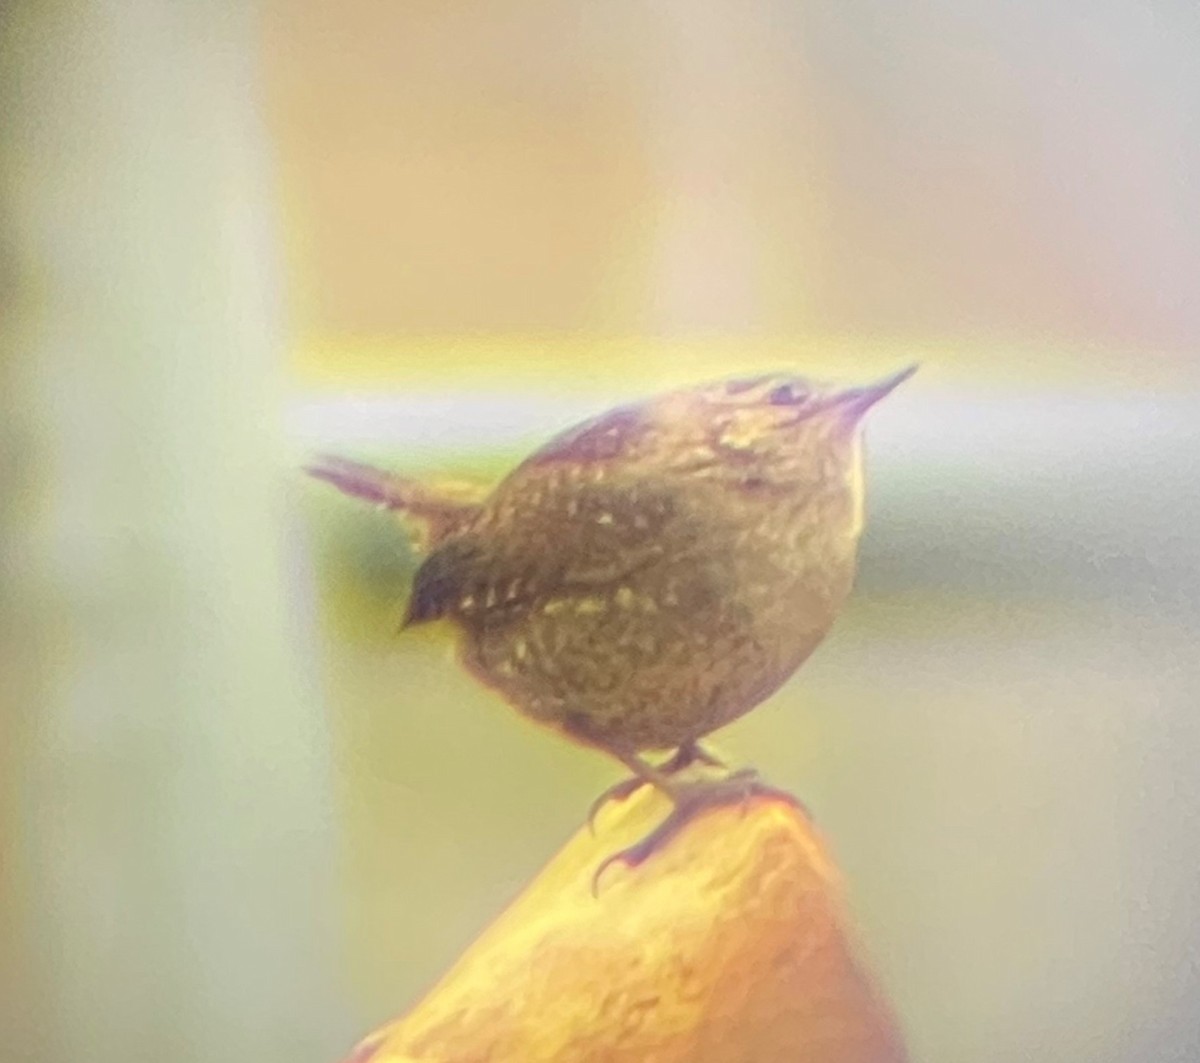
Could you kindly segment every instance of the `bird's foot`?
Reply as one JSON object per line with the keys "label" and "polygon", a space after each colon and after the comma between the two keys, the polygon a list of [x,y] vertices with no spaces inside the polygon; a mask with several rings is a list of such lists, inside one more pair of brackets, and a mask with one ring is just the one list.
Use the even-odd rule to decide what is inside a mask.
{"label": "bird's foot", "polygon": [[720,806],[741,804],[744,809],[752,798],[763,796],[783,800],[799,808],[804,807],[794,795],[764,783],[755,769],[743,769],[720,778],[673,784],[669,793],[674,807],[664,820],[637,843],[606,858],[595,871],[592,880],[592,895],[598,895],[599,880],[612,864],[620,863],[632,868],[641,864],[675,835],[695,816],[706,809]]}
{"label": "bird's foot", "polygon": [[[667,775],[673,775],[697,763],[718,768],[727,767],[719,758],[695,742],[689,742],[679,747],[669,760],[663,763],[658,770]],[[594,800],[589,808],[586,821],[590,831],[594,834],[596,818],[603,807],[611,801],[625,801],[646,783],[646,779],[634,775],[611,786],[605,790]]]}

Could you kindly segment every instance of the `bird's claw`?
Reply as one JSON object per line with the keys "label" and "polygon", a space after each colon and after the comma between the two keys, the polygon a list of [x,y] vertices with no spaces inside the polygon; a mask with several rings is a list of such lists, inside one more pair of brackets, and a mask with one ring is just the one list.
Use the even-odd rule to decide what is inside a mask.
{"label": "bird's claw", "polygon": [[587,816],[587,825],[590,832],[595,836],[596,828],[596,819],[603,807],[611,800],[624,801],[630,797],[646,783],[642,780],[634,776],[623,780],[607,788],[590,804]]}
{"label": "bird's claw", "polygon": [[628,867],[637,867],[681,830],[694,816],[705,809],[725,805],[740,804],[744,810],[752,798],[763,796],[778,799],[803,809],[801,802],[791,793],[764,783],[754,769],[743,769],[719,779],[691,782],[680,785],[671,795],[675,806],[663,821],[638,842],[605,858],[597,868],[592,877],[591,887],[593,896],[598,896],[599,883],[605,871],[614,864],[621,863]]}
{"label": "bird's claw", "polygon": [[[696,743],[692,742],[681,746],[669,760],[660,766],[660,770],[667,774],[674,774],[698,763],[709,767],[724,768],[725,764],[716,756]],[[602,808],[612,800],[623,801],[632,796],[638,789],[647,784],[645,780],[636,776],[632,776],[609,787],[598,796],[589,807],[586,820],[589,831],[594,835],[596,820]]]}

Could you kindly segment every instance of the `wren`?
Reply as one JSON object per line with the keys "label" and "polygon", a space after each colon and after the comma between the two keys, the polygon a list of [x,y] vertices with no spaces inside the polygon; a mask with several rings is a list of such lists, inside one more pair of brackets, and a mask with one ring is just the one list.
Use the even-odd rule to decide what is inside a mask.
{"label": "wren", "polygon": [[[524,714],[624,763],[634,776],[604,793],[592,809],[647,782],[670,797],[673,811],[644,840],[604,862],[640,863],[700,809],[773,791],[750,769],[686,779],[678,774],[695,761],[725,769],[698,741],[763,702],[799,668],[829,631],[852,586],[863,516],[862,420],[869,409],[915,372],[915,365],[872,385],[837,389],[794,375],[770,375],[705,384],[616,408],[559,435],[525,460],[488,494],[430,486],[339,458],[320,458],[308,471],[351,494],[415,519],[425,556],[415,576],[405,625],[447,618],[461,630],[461,658],[468,670]],[[650,751],[675,751],[667,762],[655,765],[643,756]]]}

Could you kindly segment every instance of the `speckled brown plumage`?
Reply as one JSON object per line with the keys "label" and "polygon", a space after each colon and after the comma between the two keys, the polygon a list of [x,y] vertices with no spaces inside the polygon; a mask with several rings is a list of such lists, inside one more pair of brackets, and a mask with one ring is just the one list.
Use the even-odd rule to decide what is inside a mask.
{"label": "speckled brown plumage", "polygon": [[617,756],[640,772],[640,751],[684,747],[753,708],[782,684],[809,656],[831,627],[852,583],[862,516],[861,419],[866,410],[911,373],[911,368],[873,386],[837,390],[794,376],[773,375],[676,391],[607,413],[559,436],[528,458],[482,500],[446,497],[351,463],[329,461],[311,470],[348,491],[424,518],[432,548],[416,575],[406,622],[448,618],[462,631],[462,657],[469,670],[526,715]]}

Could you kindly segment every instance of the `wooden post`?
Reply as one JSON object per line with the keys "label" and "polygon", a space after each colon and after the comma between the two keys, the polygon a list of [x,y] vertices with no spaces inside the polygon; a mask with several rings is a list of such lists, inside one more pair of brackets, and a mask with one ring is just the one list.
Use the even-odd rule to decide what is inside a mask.
{"label": "wooden post", "polygon": [[720,808],[697,818],[661,852],[635,870],[616,865],[605,873],[597,899],[591,892],[591,875],[603,857],[639,838],[666,811],[663,799],[646,790],[603,813],[597,837],[582,829],[412,1012],[363,1041],[347,1063],[600,1063],[899,1063],[906,1058],[897,1026],[854,949],[835,868],[805,814],[777,800],[757,799],[744,808]]}

